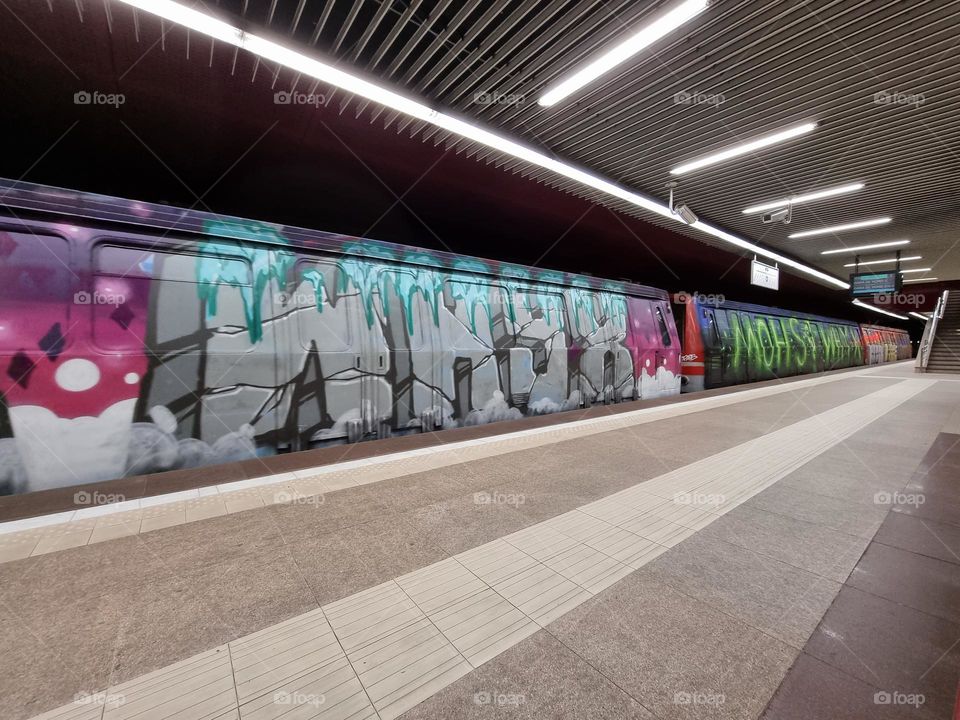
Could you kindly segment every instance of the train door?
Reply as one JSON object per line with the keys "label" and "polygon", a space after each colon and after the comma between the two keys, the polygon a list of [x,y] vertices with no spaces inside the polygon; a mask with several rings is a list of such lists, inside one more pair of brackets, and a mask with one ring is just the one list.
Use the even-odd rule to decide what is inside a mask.
{"label": "train door", "polygon": [[657,390],[663,395],[679,392],[679,372],[680,356],[677,331],[673,317],[666,302],[657,302],[653,307],[659,344],[655,352],[655,359]]}
{"label": "train door", "polygon": [[816,372],[823,372],[826,367],[826,346],[825,341],[820,323],[812,322],[811,325],[812,329],[813,349],[814,356],[816,363]]}
{"label": "train door", "polygon": [[634,366],[635,383],[637,388],[637,397],[644,399],[657,397],[659,390],[657,374],[659,341],[653,311],[653,301],[647,299],[629,298],[629,331],[627,342]]}
{"label": "train door", "polygon": [[702,323],[698,321],[695,330],[702,333],[704,348],[703,358],[704,366],[704,385],[706,389],[723,385],[727,360],[724,339],[721,333],[717,316],[715,310],[708,308],[702,308]]}
{"label": "train door", "polygon": [[743,319],[736,311],[725,311],[729,323],[730,331],[730,338],[724,343],[727,347],[727,360],[725,368],[724,384],[733,384],[747,382],[753,379],[750,366],[753,359],[750,352],[750,345]]}

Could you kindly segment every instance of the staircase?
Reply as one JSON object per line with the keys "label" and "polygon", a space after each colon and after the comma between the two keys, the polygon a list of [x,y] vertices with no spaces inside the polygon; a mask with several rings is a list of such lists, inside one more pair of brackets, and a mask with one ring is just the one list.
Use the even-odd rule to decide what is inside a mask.
{"label": "staircase", "polygon": [[930,357],[926,368],[926,372],[960,373],[960,292],[950,291],[942,318],[938,324],[930,353]]}

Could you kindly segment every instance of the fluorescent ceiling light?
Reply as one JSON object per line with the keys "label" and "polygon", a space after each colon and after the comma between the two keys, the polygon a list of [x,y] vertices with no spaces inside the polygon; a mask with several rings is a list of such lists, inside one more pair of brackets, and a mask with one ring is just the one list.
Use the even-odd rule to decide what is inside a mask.
{"label": "fluorescent ceiling light", "polygon": [[885,310],[869,304],[861,302],[860,300],[852,300],[853,304],[866,309],[902,320],[908,320],[909,318],[905,316]]}
{"label": "fluorescent ceiling light", "polygon": [[936,277],[926,277],[928,278],[905,279],[901,280],[903,284],[914,283],[937,281],[939,279]]}
{"label": "fluorescent ceiling light", "polygon": [[[898,261],[909,261],[922,259],[922,256],[916,255],[918,256],[909,256],[898,258],[881,259],[877,260],[865,261],[859,262],[860,266],[881,264],[897,262]],[[850,263],[843,266],[845,267],[856,267],[859,263]]]}
{"label": "fluorescent ceiling light", "polygon": [[897,240],[892,241],[840,248],[831,250],[826,250],[821,252],[822,255],[843,254],[868,250],[905,245],[910,243],[910,240]]}
{"label": "fluorescent ceiling light", "polygon": [[606,52],[597,57],[565,79],[547,89],[538,100],[538,104],[544,107],[552,106],[608,72],[634,55],[690,20],[707,8],[709,0],[686,0]]}
{"label": "fluorescent ceiling light", "polygon": [[755,214],[767,210],[814,201],[820,199],[857,191],[865,187],[864,183],[853,183],[849,184],[811,193],[797,196],[750,207],[743,210],[743,214]]}
{"label": "fluorescent ceiling light", "polygon": [[[454,134],[545,169],[665,218],[680,222],[667,205],[638,193],[525,145],[448,114],[437,111],[419,102],[296,51],[189,9],[174,0],[120,0],[131,6],[159,16],[201,33],[224,41],[303,74],[433,125]],[[816,269],[702,222],[697,222],[690,226],[749,252],[759,255],[843,289],[850,288],[848,283]]]}
{"label": "fluorescent ceiling light", "polygon": [[899,271],[902,274],[913,273],[924,272],[928,272],[932,270],[932,268],[914,268],[912,269],[907,269]]}
{"label": "fluorescent ceiling light", "polygon": [[790,234],[788,237],[792,239],[846,231],[856,229],[881,225],[891,222],[891,217],[882,217],[874,219],[817,229]]}
{"label": "fluorescent ceiling light", "polygon": [[923,315],[920,313],[912,311],[909,311],[908,314],[922,321],[926,322],[929,318],[928,316]]}
{"label": "fluorescent ceiling light", "polygon": [[779,143],[813,131],[818,125],[814,122],[809,122],[767,135],[730,147],[725,150],[696,159],[674,168],[670,172],[674,175],[679,175],[711,165]]}

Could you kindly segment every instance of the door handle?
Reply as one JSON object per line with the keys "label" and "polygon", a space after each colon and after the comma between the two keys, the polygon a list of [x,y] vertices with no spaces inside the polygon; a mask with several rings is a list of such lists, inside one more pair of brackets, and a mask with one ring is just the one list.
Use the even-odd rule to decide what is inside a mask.
{"label": "door handle", "polygon": [[359,355],[357,355],[355,359],[355,365],[356,369],[360,369],[361,359]]}

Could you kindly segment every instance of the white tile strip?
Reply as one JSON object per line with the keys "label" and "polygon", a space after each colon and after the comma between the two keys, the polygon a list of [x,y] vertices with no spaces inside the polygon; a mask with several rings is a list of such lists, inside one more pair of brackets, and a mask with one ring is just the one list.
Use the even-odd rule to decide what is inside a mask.
{"label": "white tile strip", "polygon": [[33,720],[220,720],[366,719],[392,719],[535,632],[796,469],[932,385],[934,380],[907,380],[524,529],[129,682],[113,687],[91,703],[67,705]]}
{"label": "white tile strip", "polygon": [[322,466],[173,493],[0,523],[0,562],[141,533],[194,521],[326,493],[474,460],[721,407],[855,377],[874,376],[876,368],[790,382],[768,387],[744,389],[730,394],[707,398],[695,398],[667,406],[642,408],[614,415],[507,433],[466,441]]}

